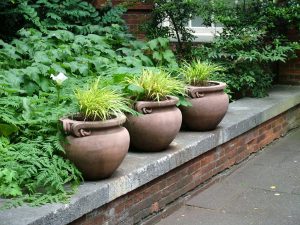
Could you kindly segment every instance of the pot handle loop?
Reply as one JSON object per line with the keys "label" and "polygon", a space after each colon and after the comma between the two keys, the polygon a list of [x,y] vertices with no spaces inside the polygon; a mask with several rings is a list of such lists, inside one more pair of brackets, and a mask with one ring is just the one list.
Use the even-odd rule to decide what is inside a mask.
{"label": "pot handle loop", "polygon": [[90,130],[88,131],[83,129],[79,129],[78,132],[80,135],[80,137],[90,136],[92,132]]}
{"label": "pot handle loop", "polygon": [[60,122],[61,120],[63,126],[63,130],[67,133],[71,133],[72,132],[72,128],[71,128],[73,123],[72,122],[71,120],[67,119],[60,119]]}
{"label": "pot handle loop", "polygon": [[151,114],[153,110],[154,109],[148,108],[144,107],[146,108],[142,108],[141,110],[143,114]]}
{"label": "pot handle loop", "polygon": [[191,89],[189,90],[188,91],[188,95],[193,98],[201,98],[205,96],[205,94],[204,93],[199,91],[200,90],[195,89]]}
{"label": "pot handle loop", "polygon": [[77,123],[72,120],[68,119],[61,119],[60,121],[62,122],[64,131],[68,134],[72,134],[76,136],[77,137],[83,137],[91,135],[91,131],[90,130],[86,130],[84,129],[85,127],[83,124]]}
{"label": "pot handle loop", "polygon": [[204,93],[196,92],[195,95],[197,98],[201,98],[205,96],[205,94]]}

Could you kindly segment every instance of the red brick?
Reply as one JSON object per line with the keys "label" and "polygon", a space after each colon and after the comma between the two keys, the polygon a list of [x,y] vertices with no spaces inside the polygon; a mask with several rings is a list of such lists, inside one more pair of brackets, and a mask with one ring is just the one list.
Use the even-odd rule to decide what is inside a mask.
{"label": "red brick", "polygon": [[159,210],[159,204],[160,203],[156,202],[152,204],[151,207],[151,213],[158,212]]}
{"label": "red brick", "polygon": [[72,222],[72,225],[82,225],[86,220],[87,219],[83,216],[84,217],[79,218]]}
{"label": "red brick", "polygon": [[105,220],[104,216],[99,216],[91,218],[90,218],[83,223],[83,225],[101,225],[103,224]]}
{"label": "red brick", "polygon": [[198,161],[189,166],[188,169],[187,173],[190,174],[191,174],[198,170],[201,166],[201,160]]}
{"label": "red brick", "polygon": [[237,148],[236,148],[229,150],[227,153],[227,158],[229,159],[234,158],[237,154]]}
{"label": "red brick", "polygon": [[204,154],[203,158],[201,160],[201,166],[204,166],[214,161],[215,160],[215,156],[212,151],[208,151],[210,152]]}
{"label": "red brick", "polygon": [[216,167],[216,163],[214,162],[211,163],[202,167],[202,173],[203,175],[211,171]]}
{"label": "red brick", "polygon": [[227,158],[225,155],[224,156],[220,158],[216,161],[216,165],[214,166],[218,167],[224,164]]}

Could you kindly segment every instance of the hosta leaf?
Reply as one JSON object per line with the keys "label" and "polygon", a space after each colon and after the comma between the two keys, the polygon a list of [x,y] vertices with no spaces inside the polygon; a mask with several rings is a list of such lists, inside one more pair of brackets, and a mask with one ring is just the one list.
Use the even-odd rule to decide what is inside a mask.
{"label": "hosta leaf", "polygon": [[146,91],[141,87],[133,84],[131,84],[127,86],[127,89],[132,93],[142,94]]}
{"label": "hosta leaf", "polygon": [[142,54],[139,54],[138,56],[143,62],[145,66],[154,66],[153,63],[150,58]]}
{"label": "hosta leaf", "polygon": [[151,50],[155,50],[158,46],[158,41],[155,39],[150,41],[149,40],[148,44]]}
{"label": "hosta leaf", "polygon": [[5,70],[4,75],[5,79],[13,88],[20,89],[20,84],[24,81],[24,77],[21,75],[21,71],[19,70],[14,69],[6,71]]}
{"label": "hosta leaf", "polygon": [[40,80],[40,70],[36,67],[27,67],[27,68],[23,70],[24,76],[25,74],[27,78],[28,77],[31,80],[36,82],[37,84]]}
{"label": "hosta leaf", "polygon": [[73,33],[65,30],[58,30],[54,31],[50,31],[48,37],[51,38],[56,38],[62,41],[68,42],[69,41],[73,41],[75,37]]}
{"label": "hosta leaf", "polygon": [[57,74],[60,72],[61,72],[65,74],[67,74],[65,69],[60,65],[55,63],[56,64],[53,64],[52,63],[51,68],[54,72],[52,73]]}
{"label": "hosta leaf", "polygon": [[159,52],[154,52],[153,54],[153,58],[157,60],[157,61],[161,61],[163,57]]}
{"label": "hosta leaf", "polygon": [[160,37],[157,38],[157,39],[161,46],[165,48],[168,47],[168,43],[169,43],[168,39]]}
{"label": "hosta leaf", "polygon": [[106,44],[105,42],[105,38],[102,36],[97,35],[93,34],[89,34],[88,36],[87,34],[87,38],[93,42],[94,43],[95,43],[102,44],[100,43]]}
{"label": "hosta leaf", "polygon": [[78,66],[78,70],[80,73],[81,74],[85,76],[87,76],[89,72],[89,69],[88,64],[81,64]]}
{"label": "hosta leaf", "polygon": [[51,64],[52,61],[45,52],[43,52],[39,51],[35,53],[34,58],[35,62],[40,63],[47,64],[47,65]]}
{"label": "hosta leaf", "polygon": [[33,93],[37,92],[39,90],[39,86],[34,82],[30,81],[26,81],[28,82],[25,82],[24,89],[28,95],[33,95]]}
{"label": "hosta leaf", "polygon": [[167,50],[163,52],[163,57],[166,61],[170,62],[174,61],[174,57],[175,57],[172,51],[171,50]]}

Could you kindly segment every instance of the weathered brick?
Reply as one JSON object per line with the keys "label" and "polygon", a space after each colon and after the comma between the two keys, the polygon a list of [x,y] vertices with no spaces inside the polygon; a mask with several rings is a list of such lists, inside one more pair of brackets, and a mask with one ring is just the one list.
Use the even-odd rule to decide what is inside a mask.
{"label": "weathered brick", "polygon": [[138,211],[133,217],[133,218],[134,223],[138,223],[136,222],[140,221],[150,215],[151,213],[149,208],[145,208],[145,209]]}
{"label": "weathered brick", "polygon": [[87,219],[83,216],[84,217],[79,218],[72,222],[72,225],[82,225],[86,220]]}
{"label": "weathered brick", "polygon": [[154,202],[151,206],[151,213],[158,212],[160,208],[159,205],[159,203],[158,202]]}
{"label": "weathered brick", "polygon": [[86,220],[83,224],[84,225],[103,225],[103,224],[105,220],[104,216],[95,216],[97,217],[93,217]]}

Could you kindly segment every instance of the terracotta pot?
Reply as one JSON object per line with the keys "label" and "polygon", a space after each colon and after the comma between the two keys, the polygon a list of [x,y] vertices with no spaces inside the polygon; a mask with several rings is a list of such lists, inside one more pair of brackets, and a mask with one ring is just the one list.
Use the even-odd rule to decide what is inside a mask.
{"label": "terracotta pot", "polygon": [[180,110],[176,106],[179,100],[175,97],[169,97],[168,100],[157,102],[138,101],[135,105],[135,110],[143,114],[139,116],[128,116],[125,125],[129,132],[130,133],[131,143],[130,142],[131,149],[138,151],[151,152],[155,152],[165,150],[169,145],[173,141],[180,129],[182,120],[182,116]]}
{"label": "terracotta pot", "polygon": [[188,94],[189,98],[186,99],[193,105],[190,107],[180,107],[183,117],[183,125],[190,130],[201,131],[214,130],[221,121],[225,115],[228,109],[229,101],[228,95],[224,91],[226,84],[221,82],[209,81],[210,86],[205,86],[201,87],[191,86],[188,87]]}
{"label": "terracotta pot", "polygon": [[96,180],[109,177],[119,166],[125,157],[127,152],[128,152],[130,139],[128,131],[123,127],[120,126],[126,121],[126,117],[123,115],[117,118],[105,121],[79,121],[66,118],[61,119],[65,132],[70,134],[67,138],[67,142],[64,146],[66,153],[66,157],[71,160],[82,173],[84,178],[87,180]]}

